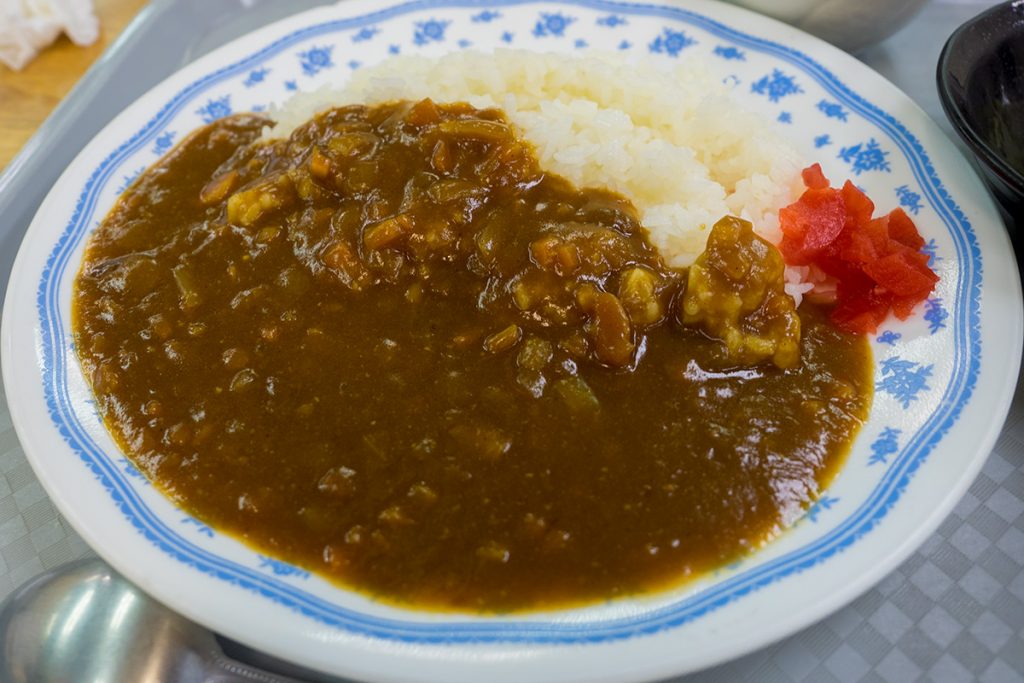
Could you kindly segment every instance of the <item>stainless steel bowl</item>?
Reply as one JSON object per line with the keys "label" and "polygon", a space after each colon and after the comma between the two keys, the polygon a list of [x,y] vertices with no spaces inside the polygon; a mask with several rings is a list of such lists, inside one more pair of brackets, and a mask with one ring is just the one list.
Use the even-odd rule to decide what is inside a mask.
{"label": "stainless steel bowl", "polygon": [[784,21],[821,38],[847,51],[855,52],[877,43],[891,35],[908,22],[928,0],[732,0],[734,3]]}

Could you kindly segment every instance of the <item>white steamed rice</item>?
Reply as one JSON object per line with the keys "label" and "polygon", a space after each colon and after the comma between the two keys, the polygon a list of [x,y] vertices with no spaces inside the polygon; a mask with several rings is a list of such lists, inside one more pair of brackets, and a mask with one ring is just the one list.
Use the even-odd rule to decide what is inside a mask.
{"label": "white steamed rice", "polygon": [[[590,53],[586,56],[499,50],[491,54],[465,50],[435,59],[400,56],[356,72],[345,87],[298,94],[271,114],[278,124],[266,134],[281,138],[322,110],[332,106],[430,97],[436,101],[466,101],[477,107],[500,107],[536,150],[542,167],[566,177],[577,185],[608,188],[632,199],[653,242],[670,265],[687,266],[703,251],[710,226],[729,213],[750,220],[759,234],[777,244],[780,238],[777,211],[797,198],[802,188],[798,171],[805,165],[797,151],[777,134],[773,124],[733,102],[719,78],[697,60],[685,59],[672,67],[647,59],[631,62],[616,54]],[[796,269],[787,269],[787,290],[799,301],[801,293],[811,288]]]}

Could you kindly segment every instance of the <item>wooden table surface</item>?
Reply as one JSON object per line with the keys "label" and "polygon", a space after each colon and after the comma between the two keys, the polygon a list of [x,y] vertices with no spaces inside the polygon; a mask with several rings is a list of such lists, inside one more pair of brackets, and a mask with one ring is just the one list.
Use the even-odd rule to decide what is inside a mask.
{"label": "wooden table surface", "polygon": [[91,47],[78,47],[62,36],[52,45],[44,50],[19,73],[0,64],[0,169],[5,167],[54,108],[90,66],[97,59],[144,5],[147,0],[94,0],[97,15],[100,21],[100,37]]}

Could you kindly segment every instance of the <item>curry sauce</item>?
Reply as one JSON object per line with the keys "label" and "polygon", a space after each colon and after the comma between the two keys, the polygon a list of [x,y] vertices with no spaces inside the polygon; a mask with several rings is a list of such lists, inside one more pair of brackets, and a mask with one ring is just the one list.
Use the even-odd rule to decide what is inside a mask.
{"label": "curry sauce", "polygon": [[579,188],[545,171],[499,111],[426,101],[330,109],[282,140],[261,140],[266,118],[244,115],[220,120],[192,134],[130,187],[91,238],[74,291],[74,332],[78,354],[106,424],[131,460],[168,496],[205,522],[272,555],[374,596],[416,607],[490,612],[558,607],[663,588],[736,559],[766,542],[801,515],[839,467],[871,403],[871,356],[865,338],[836,331],[822,308],[784,296],[779,253],[738,219],[726,218],[711,231],[708,250],[689,271],[668,268],[651,245],[629,200],[605,191]]}

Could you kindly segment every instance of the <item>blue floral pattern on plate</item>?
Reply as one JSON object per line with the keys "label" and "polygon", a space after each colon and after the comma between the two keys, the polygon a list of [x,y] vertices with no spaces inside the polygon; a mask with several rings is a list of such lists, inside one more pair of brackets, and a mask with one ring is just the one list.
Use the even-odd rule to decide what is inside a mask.
{"label": "blue floral pattern on plate", "polygon": [[534,25],[532,33],[535,37],[560,37],[564,35],[567,28],[576,21],[576,18],[559,12],[549,13],[542,12]]}
{"label": "blue floral pattern on plate", "polygon": [[676,57],[685,49],[697,43],[695,39],[689,36],[683,31],[678,31],[666,28],[648,45],[649,52],[657,54],[660,53],[665,54],[671,57]]}
{"label": "blue floral pattern on plate", "polygon": [[713,54],[726,60],[735,60],[746,61],[746,54],[734,46],[730,46],[716,45],[713,51]]}
{"label": "blue floral pattern on plate", "polygon": [[211,123],[216,120],[232,114],[233,110],[231,104],[231,95],[224,95],[214,99],[208,99],[206,103],[196,109],[196,113],[200,115],[203,123]]}
{"label": "blue floral pattern on plate", "polygon": [[771,102],[778,102],[786,97],[803,93],[803,89],[797,82],[795,77],[787,74],[778,69],[774,69],[771,74],[762,77],[751,85],[751,92],[767,96]]}
{"label": "blue floral pattern on plate", "polygon": [[611,28],[615,28],[620,26],[624,26],[628,24],[628,20],[620,15],[612,14],[610,15],[598,18],[595,23],[600,26]]}
{"label": "blue floral pattern on plate", "polygon": [[306,50],[298,52],[297,55],[302,73],[308,76],[314,76],[324,70],[332,68],[334,64],[331,57],[335,46],[327,45],[320,46],[312,46]]}
{"label": "blue floral pattern on plate", "polygon": [[450,21],[437,20],[432,18],[426,21],[420,22],[416,22],[413,33],[413,43],[420,46],[433,42],[443,42],[445,39],[445,34]]}
{"label": "blue floral pattern on plate", "polygon": [[881,378],[876,385],[876,389],[887,393],[894,397],[905,408],[909,408],[911,402],[917,400],[920,393],[929,389],[928,380],[932,374],[933,364],[925,365],[912,361],[896,357],[884,359],[880,366],[880,374]]}
{"label": "blue floral pattern on plate", "polygon": [[913,215],[917,215],[922,208],[922,198],[920,194],[910,189],[908,185],[901,185],[895,189],[900,205],[908,212]]}
{"label": "blue floral pattern on plate", "polygon": [[841,499],[827,495],[824,495],[813,503],[806,513],[806,518],[812,523],[817,523],[820,515],[825,511],[832,509]]}
{"label": "blue floral pattern on plate", "polygon": [[274,575],[282,577],[294,577],[302,579],[306,579],[310,577],[310,572],[306,570],[286,562],[262,555],[258,555],[260,568],[270,569]]}
{"label": "blue floral pattern on plate", "polygon": [[887,426],[870,446],[872,454],[868,462],[869,465],[882,464],[886,464],[888,457],[899,451],[898,437],[902,434],[900,429]]}
{"label": "blue floral pattern on plate", "polygon": [[826,116],[844,122],[848,120],[848,112],[838,103],[822,99],[817,103],[816,108]]}
{"label": "blue floral pattern on plate", "polygon": [[838,158],[848,163],[853,173],[858,176],[867,171],[875,171],[890,172],[891,168],[887,159],[889,152],[883,149],[877,140],[873,138],[865,142],[841,148]]}
{"label": "blue floral pattern on plate", "polygon": [[154,142],[152,149],[153,155],[161,156],[170,149],[176,136],[176,132],[168,130],[157,137]]}
{"label": "blue floral pattern on plate", "polygon": [[270,72],[270,69],[263,67],[256,69],[249,72],[243,83],[244,86],[250,88],[262,83]]}

